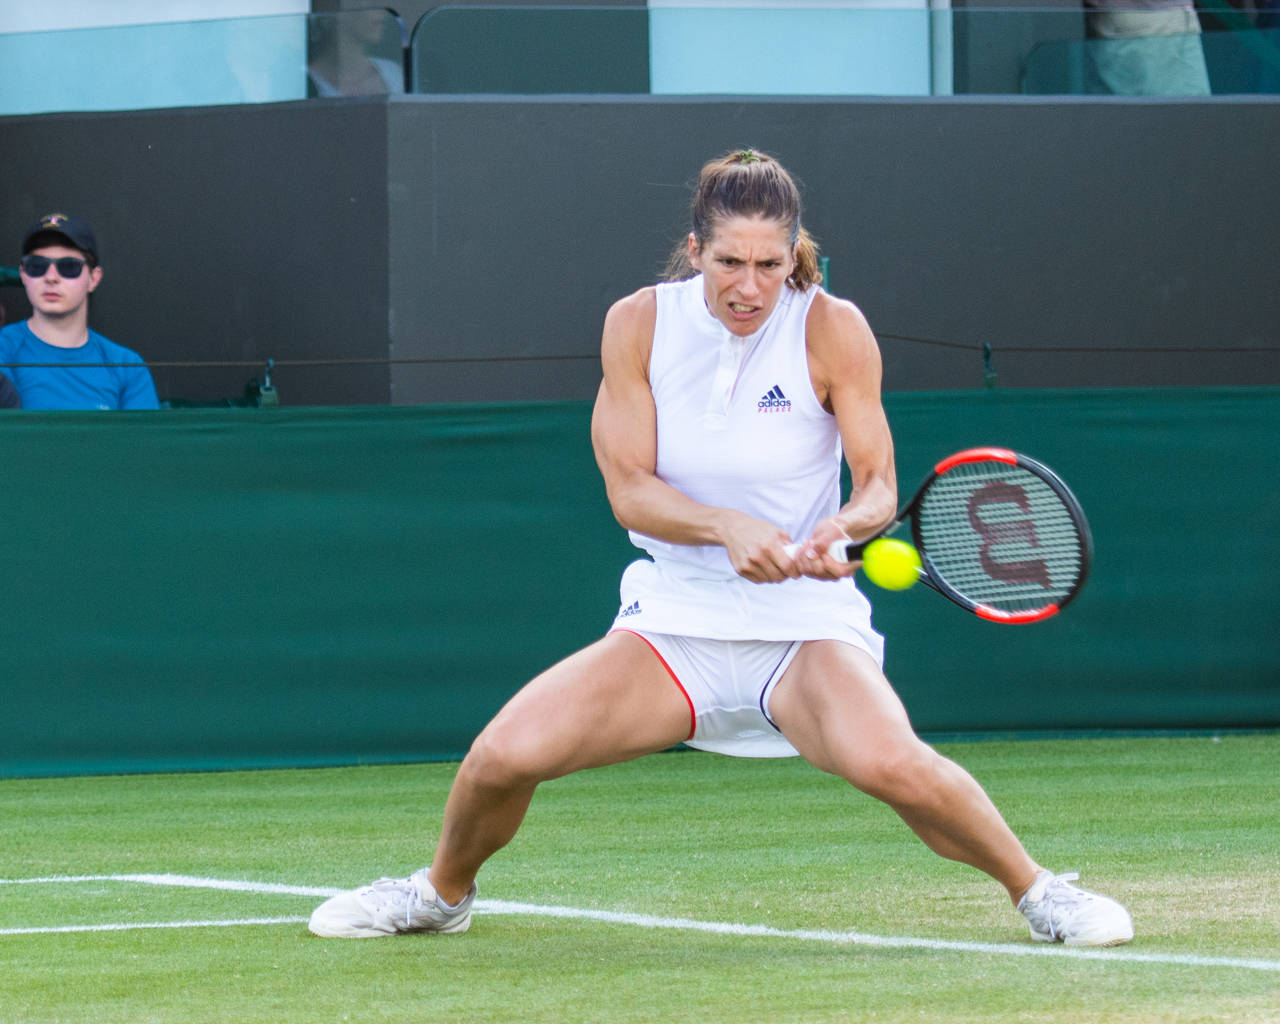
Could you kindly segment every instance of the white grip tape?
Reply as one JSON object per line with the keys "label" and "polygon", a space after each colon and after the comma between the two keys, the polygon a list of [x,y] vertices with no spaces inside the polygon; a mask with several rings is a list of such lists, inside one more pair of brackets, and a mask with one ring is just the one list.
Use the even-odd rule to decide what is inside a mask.
{"label": "white grip tape", "polygon": [[[847,562],[848,560],[845,556],[846,549],[849,542],[846,540],[837,540],[829,546],[828,553],[834,560],[842,562]],[[790,543],[784,546],[784,550],[787,555],[794,558],[799,550],[800,545],[795,543]]]}

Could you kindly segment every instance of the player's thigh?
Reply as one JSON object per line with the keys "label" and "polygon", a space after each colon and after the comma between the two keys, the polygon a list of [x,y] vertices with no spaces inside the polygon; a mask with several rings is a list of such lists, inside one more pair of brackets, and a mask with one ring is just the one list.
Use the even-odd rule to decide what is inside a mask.
{"label": "player's thigh", "polygon": [[806,760],[823,770],[845,777],[856,785],[869,784],[884,767],[902,759],[916,757],[923,746],[914,733],[903,704],[874,659],[863,650],[848,644],[828,640],[805,642],[777,687],[770,702],[770,712],[779,729]]}
{"label": "player's thigh", "polygon": [[621,631],[609,635],[546,670],[520,690],[491,721],[474,744],[471,756],[489,759],[494,769],[532,781],[557,777],[577,770],[620,762],[674,746],[689,737],[692,715],[686,698],[653,650],[636,636]]}

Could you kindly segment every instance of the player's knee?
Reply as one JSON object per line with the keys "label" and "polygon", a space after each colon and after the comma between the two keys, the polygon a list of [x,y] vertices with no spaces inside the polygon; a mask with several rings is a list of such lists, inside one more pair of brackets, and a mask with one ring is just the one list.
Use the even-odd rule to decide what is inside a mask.
{"label": "player's knee", "polygon": [[930,802],[938,788],[940,756],[923,742],[911,740],[880,751],[875,758],[860,765],[855,778],[851,779],[859,789],[896,807],[917,806]]}
{"label": "player's knee", "polygon": [[527,737],[512,735],[501,727],[490,724],[473,743],[464,761],[464,768],[469,777],[477,784],[489,789],[506,790],[522,788],[539,783],[550,777],[543,759],[534,745],[529,743]]}

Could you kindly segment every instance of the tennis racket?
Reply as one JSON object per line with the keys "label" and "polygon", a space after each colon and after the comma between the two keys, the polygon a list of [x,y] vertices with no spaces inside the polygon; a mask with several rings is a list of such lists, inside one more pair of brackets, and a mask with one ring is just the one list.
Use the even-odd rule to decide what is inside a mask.
{"label": "tennis racket", "polygon": [[[1084,512],[1067,485],[1050,468],[1022,454],[1002,448],[982,447],[960,451],[939,462],[895,521],[877,536],[892,534],[909,518],[913,540],[922,560],[921,581],[978,617],[1000,623],[1029,623],[1052,617],[1080,593],[1092,561],[1092,538]],[[830,553],[838,560],[855,561],[871,539],[861,542],[836,542]]]}

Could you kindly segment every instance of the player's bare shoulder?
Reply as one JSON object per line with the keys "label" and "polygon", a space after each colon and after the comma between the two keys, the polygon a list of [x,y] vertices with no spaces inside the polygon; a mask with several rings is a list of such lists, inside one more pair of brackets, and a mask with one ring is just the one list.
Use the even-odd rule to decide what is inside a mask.
{"label": "player's bare shoulder", "polygon": [[606,314],[602,338],[602,358],[606,360],[621,358],[637,359],[647,366],[656,321],[657,303],[655,286],[647,286],[615,301]]}
{"label": "player's bare shoulder", "polygon": [[832,382],[855,376],[862,377],[873,376],[878,384],[881,366],[879,347],[865,316],[854,303],[820,291],[815,297],[806,319],[806,344],[812,378],[820,396],[824,396]]}
{"label": "player's bare shoulder", "polygon": [[648,363],[652,348],[657,306],[655,288],[647,287],[615,301],[606,314],[602,338],[601,359],[603,374],[593,413],[591,434],[596,456],[608,488],[629,468],[648,466],[650,473],[656,456],[656,429],[653,424],[654,404],[648,380]]}

